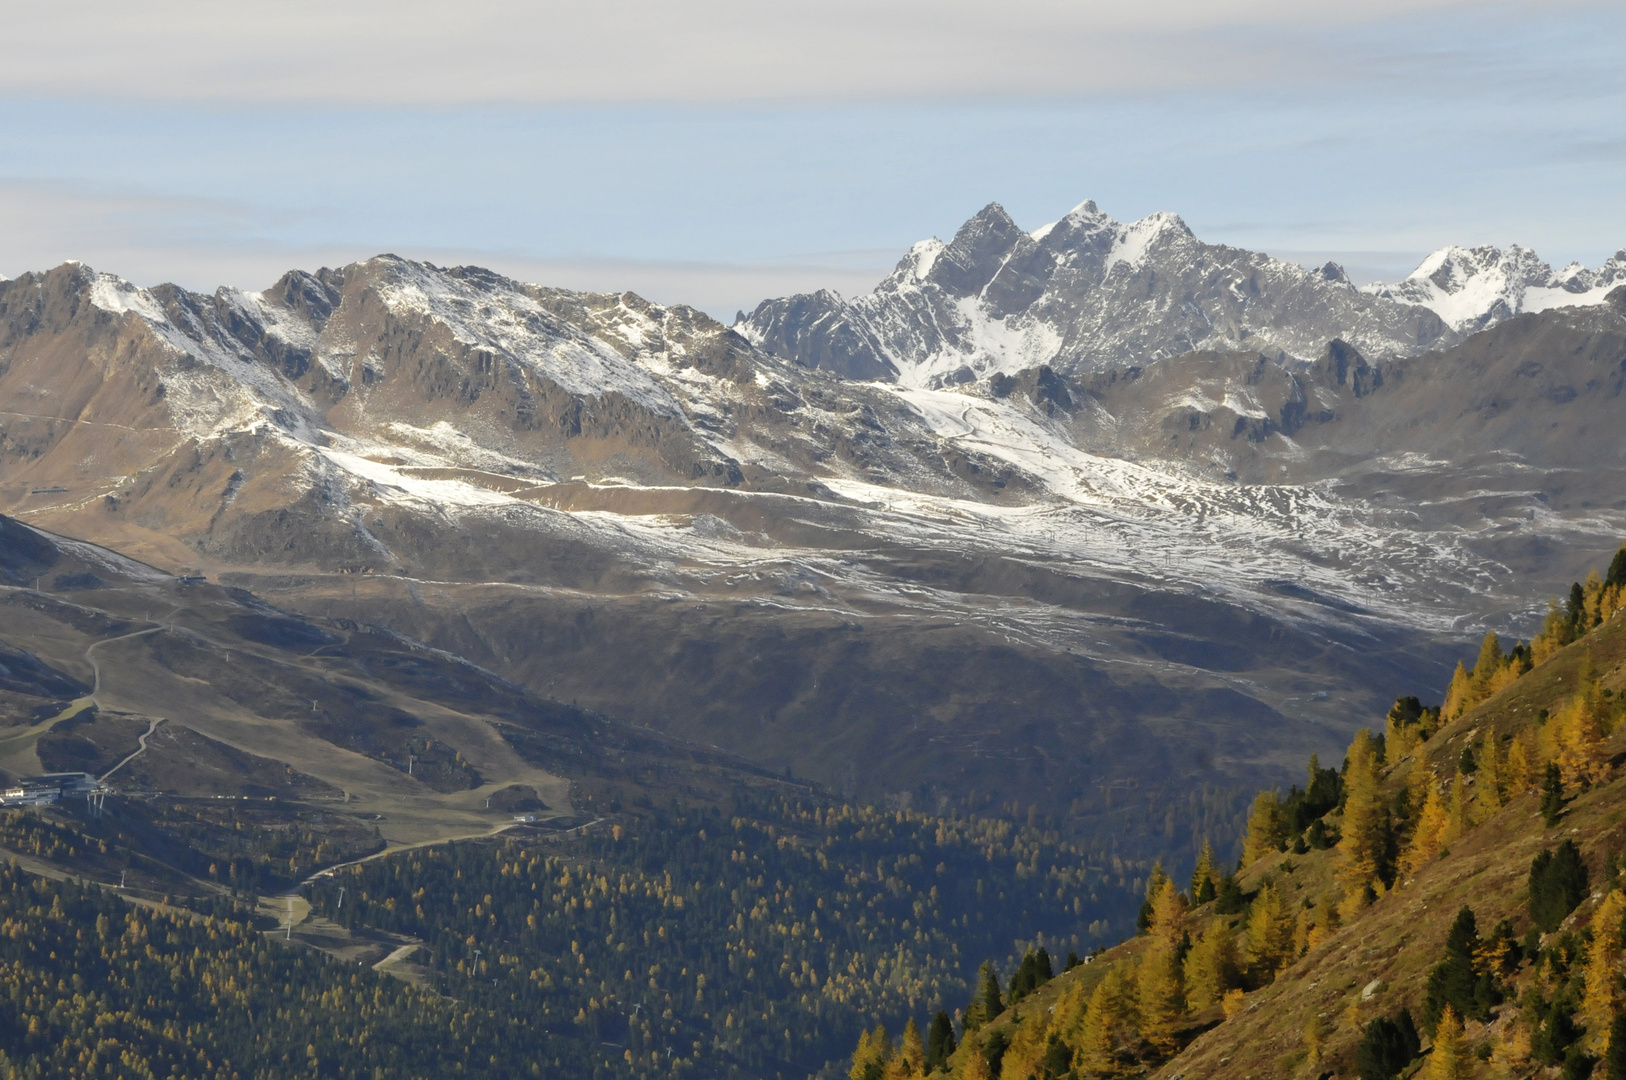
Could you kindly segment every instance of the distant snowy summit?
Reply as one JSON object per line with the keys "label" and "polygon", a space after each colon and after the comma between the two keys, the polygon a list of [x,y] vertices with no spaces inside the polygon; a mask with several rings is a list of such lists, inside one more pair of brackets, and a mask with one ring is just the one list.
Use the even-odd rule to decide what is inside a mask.
{"label": "distant snowy summit", "polygon": [[1556,274],[1524,249],[1443,249],[1399,285],[1357,288],[1335,263],[1311,269],[1243,249],[1203,243],[1176,214],[1158,213],[1130,223],[1118,222],[1087,200],[1061,219],[1031,232],[1022,231],[999,204],[991,204],[965,223],[949,243],[932,238],[916,244],[873,292],[848,300],[828,290],[763,302],[734,328],[763,350],[808,367],[923,387],[945,386],[1046,364],[1066,374],[1142,364],[1187,352],[1254,350],[1286,359],[1315,357],[1336,337],[1371,357],[1404,356],[1449,345],[1510,315],[1556,306],[1597,302],[1626,276],[1626,254],[1593,271],[1575,265]]}
{"label": "distant snowy summit", "polygon": [[1429,255],[1410,276],[1395,284],[1373,283],[1362,290],[1372,295],[1430,308],[1458,333],[1472,333],[1519,314],[1557,308],[1601,303],[1611,290],[1626,283],[1626,249],[1618,252],[1595,271],[1575,262],[1557,271],[1527,248],[1515,244],[1505,250],[1487,245],[1469,249],[1458,246],[1443,247]]}

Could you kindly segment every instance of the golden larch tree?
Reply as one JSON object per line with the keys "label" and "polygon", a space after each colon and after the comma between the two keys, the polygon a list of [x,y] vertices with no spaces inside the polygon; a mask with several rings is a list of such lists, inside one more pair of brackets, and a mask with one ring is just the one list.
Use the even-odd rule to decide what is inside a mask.
{"label": "golden larch tree", "polygon": [[1275,791],[1261,791],[1255,798],[1250,815],[1242,859],[1244,866],[1250,865],[1280,850],[1285,839],[1286,829],[1280,799]]}
{"label": "golden larch tree", "polygon": [[861,1032],[849,1072],[850,1080],[873,1080],[893,1057],[893,1046],[883,1024],[870,1032]]}
{"label": "golden larch tree", "polygon": [[1626,917],[1626,893],[1618,888],[1610,891],[1594,913],[1592,921],[1593,939],[1588,949],[1584,973],[1584,991],[1579,1016],[1586,1028],[1586,1044],[1590,1052],[1601,1057],[1608,1049],[1611,1025],[1626,1003],[1626,995],[1622,991],[1619,967],[1622,947],[1621,923]]}
{"label": "golden larch tree", "polygon": [[1075,1063],[1082,1076],[1096,1078],[1116,1077],[1120,1072],[1114,1036],[1117,1011],[1110,999],[1112,992],[1109,985],[1110,976],[1096,986],[1086,1009],[1075,1052]]}
{"label": "golden larch tree", "polygon": [[1185,1014],[1183,974],[1177,948],[1155,940],[1142,954],[1137,971],[1137,995],[1139,1010],[1139,1028],[1143,1037],[1162,1054],[1168,1054],[1179,1047],[1178,1033]]}
{"label": "golden larch tree", "polygon": [[1270,981],[1289,958],[1293,928],[1293,916],[1283,892],[1271,881],[1267,880],[1260,887],[1249,910],[1245,931],[1245,945],[1249,967],[1255,978],[1262,982]]}
{"label": "golden larch tree", "polygon": [[[1402,858],[1402,869],[1405,874],[1412,875],[1433,861],[1438,855],[1448,823],[1446,803],[1441,797],[1437,783],[1429,776],[1425,783],[1422,805],[1416,816],[1416,822],[1410,842]],[[1420,761],[1414,768],[1422,775],[1427,776]]]}
{"label": "golden larch tree", "polygon": [[1471,827],[1470,812],[1470,800],[1467,790],[1467,778],[1460,772],[1452,779],[1450,799],[1446,809],[1446,826],[1441,838],[1445,846],[1455,842]]}
{"label": "golden larch tree", "polygon": [[1472,693],[1472,678],[1464,665],[1460,660],[1456,667],[1441,710],[1442,724],[1455,719],[1468,707]]}
{"label": "golden larch tree", "polygon": [[1441,1013],[1434,1037],[1434,1043],[1423,1075],[1426,1080],[1468,1080],[1470,1072],[1470,1054],[1464,1042],[1462,1023],[1452,1006],[1446,1005]]}
{"label": "golden larch tree", "polygon": [[1186,930],[1187,900],[1178,890],[1171,879],[1164,878],[1150,899],[1152,904],[1149,932],[1155,941],[1172,949],[1177,948]]}
{"label": "golden larch tree", "polygon": [[1509,798],[1524,794],[1531,786],[1534,774],[1532,739],[1528,729],[1517,734],[1510,745],[1505,770],[1505,785]]}
{"label": "golden larch tree", "polygon": [[1338,908],[1339,904],[1339,897],[1336,890],[1328,890],[1318,899],[1313,920],[1306,943],[1307,949],[1314,949],[1339,929],[1340,921]]}
{"label": "golden larch tree", "polygon": [[908,1080],[914,1080],[925,1075],[926,1054],[923,1042],[916,1020],[911,1016],[906,1025],[899,1054],[895,1060],[900,1070],[898,1075]]}
{"label": "golden larch tree", "polygon": [[970,1038],[963,1046],[962,1061],[957,1080],[993,1080],[991,1072],[981,1040],[976,1038]]}
{"label": "golden larch tree", "polygon": [[1599,713],[1589,694],[1581,693],[1548,724],[1556,727],[1559,748],[1557,758],[1565,783],[1589,786],[1602,780],[1607,769],[1607,756]]}
{"label": "golden larch tree", "polygon": [[1475,786],[1473,818],[1475,824],[1488,820],[1505,805],[1505,767],[1495,729],[1488,728],[1482,740],[1480,751],[1477,756],[1478,768]]}
{"label": "golden larch tree", "polygon": [[1349,888],[1362,889],[1377,876],[1384,849],[1388,820],[1380,789],[1376,751],[1368,731],[1364,728],[1357,731],[1347,756],[1345,809],[1338,849],[1337,877]]}
{"label": "golden larch tree", "polygon": [[1237,981],[1234,944],[1230,930],[1223,919],[1213,919],[1193,944],[1184,961],[1187,1003],[1195,1011],[1201,1011],[1219,1003],[1223,996]]}

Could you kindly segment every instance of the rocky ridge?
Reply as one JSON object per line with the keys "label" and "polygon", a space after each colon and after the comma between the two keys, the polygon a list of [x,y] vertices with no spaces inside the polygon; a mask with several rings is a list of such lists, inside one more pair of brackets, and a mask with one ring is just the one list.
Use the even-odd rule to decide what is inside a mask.
{"label": "rocky ridge", "polygon": [[1089,200],[1056,222],[1025,233],[996,202],[969,219],[947,244],[935,238],[917,243],[873,292],[847,300],[829,291],[764,301],[734,327],[763,350],[809,367],[923,387],[954,385],[1043,365],[1067,375],[1140,364],[1194,351],[1258,350],[1276,359],[1313,359],[1335,337],[1374,359],[1410,356],[1453,344],[1512,315],[1565,305],[1598,303],[1626,274],[1620,255],[1595,272],[1576,265],[1555,273],[1525,248],[1441,248],[1399,285],[1357,288],[1335,262],[1312,270],[1259,253],[1201,242],[1175,214],[1158,213],[1128,224],[1114,220]]}

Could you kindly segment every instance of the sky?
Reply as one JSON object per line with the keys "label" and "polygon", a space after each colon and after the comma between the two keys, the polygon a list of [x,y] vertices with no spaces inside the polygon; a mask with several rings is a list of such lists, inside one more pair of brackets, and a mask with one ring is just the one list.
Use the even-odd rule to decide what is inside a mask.
{"label": "sky", "polygon": [[1626,243],[1626,4],[1428,0],[1002,0],[687,0],[601,0],[591,3],[155,0],[140,5],[87,0],[11,11],[0,49],[0,274],[12,276],[75,258],[143,284],[264,288],[288,268],[337,265],[385,251],[444,264],[477,263],[543,285],[634,290],[663,303],[689,302],[727,320],[767,297],[829,286],[848,295],[870,288],[914,241],[953,230],[991,200],[1034,229],[1089,198],[1123,221],[1164,209],[1180,213],[1199,236],[1313,264],[1335,257],[1359,280],[1402,277],[1436,246],[1524,243],[1555,264],[1599,262]]}

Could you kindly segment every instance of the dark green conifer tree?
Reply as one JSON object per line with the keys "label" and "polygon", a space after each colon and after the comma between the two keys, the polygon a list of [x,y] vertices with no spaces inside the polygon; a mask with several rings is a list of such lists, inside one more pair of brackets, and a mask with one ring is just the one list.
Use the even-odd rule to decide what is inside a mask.
{"label": "dark green conifer tree", "polygon": [[1214,911],[1218,914],[1227,915],[1240,913],[1246,905],[1246,898],[1233,873],[1228,873],[1222,876],[1216,895]]}
{"label": "dark green conifer tree", "polygon": [[1471,909],[1465,906],[1459,912],[1448,934],[1445,959],[1432,970],[1428,981],[1424,1003],[1424,1027],[1432,1034],[1445,1007],[1449,1004],[1460,1017],[1482,1020],[1489,1018],[1491,1008],[1502,1000],[1493,974],[1482,968],[1476,955],[1480,944],[1475,915]]}
{"label": "dark green conifer tree", "polygon": [[1073,1074],[1071,1070],[1073,1051],[1052,1032],[1047,1038],[1045,1054],[1041,1062],[1041,1070],[1038,1080],[1071,1080]]}
{"label": "dark green conifer tree", "polygon": [[946,1065],[949,1058],[956,1048],[953,1023],[946,1011],[939,1010],[932,1018],[928,1031],[925,1062],[928,1073]]}
{"label": "dark green conifer tree", "polygon": [[1559,1065],[1564,1059],[1566,1051],[1574,1044],[1581,1034],[1573,1019],[1578,1003],[1573,989],[1568,987],[1557,995],[1544,1011],[1541,1021],[1534,1031],[1532,1042],[1532,1053],[1538,1062],[1547,1066]]}
{"label": "dark green conifer tree", "polygon": [[1356,1069],[1360,1080],[1394,1080],[1420,1052],[1420,1040],[1409,1010],[1402,1008],[1394,1019],[1379,1017],[1367,1026],[1356,1051]]}
{"label": "dark green conifer tree", "polygon": [[[1619,1015],[1614,1020],[1611,1029],[1608,1049],[1603,1057],[1604,1073],[1604,1080],[1626,1080],[1626,1015]],[[1620,562],[1622,557],[1618,555],[1616,561]],[[1626,549],[1622,549],[1622,555],[1626,555]]]}
{"label": "dark green conifer tree", "polygon": [[984,961],[978,970],[978,988],[962,1019],[962,1025],[966,1034],[974,1031],[1003,1012],[1005,1005],[1002,999],[995,968],[991,961]]}
{"label": "dark green conifer tree", "polygon": [[1559,766],[1555,763],[1549,763],[1546,768],[1540,809],[1544,816],[1546,827],[1555,827],[1562,815],[1564,802],[1562,776]]}
{"label": "dark green conifer tree", "polygon": [[1569,624],[1569,636],[1573,639],[1586,631],[1585,618],[1587,618],[1587,596],[1577,580],[1569,586],[1569,597],[1564,604],[1564,621]]}
{"label": "dark green conifer tree", "polygon": [[1609,586],[1626,585],[1626,546],[1623,546],[1616,554],[1611,562],[1605,584]]}
{"label": "dark green conifer tree", "polygon": [[1588,893],[1589,872],[1578,848],[1572,840],[1566,839],[1555,849],[1546,849],[1539,853],[1532,862],[1529,875],[1529,908],[1532,922],[1544,932],[1553,933]]}

